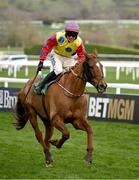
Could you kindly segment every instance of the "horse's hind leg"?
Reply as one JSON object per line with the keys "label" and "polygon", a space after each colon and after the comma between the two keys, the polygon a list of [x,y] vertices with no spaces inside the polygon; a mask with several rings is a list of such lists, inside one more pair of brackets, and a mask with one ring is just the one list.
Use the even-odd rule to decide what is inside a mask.
{"label": "horse's hind leg", "polygon": [[93,144],[93,130],[91,126],[89,124],[86,118],[82,118],[84,119],[79,119],[74,121],[73,124],[73,126],[77,129],[83,130],[87,132],[87,153],[85,157],[86,158],[84,158],[87,163],[91,163],[92,161]]}
{"label": "horse's hind leg", "polygon": [[[42,133],[39,128],[37,120],[37,116],[36,112],[32,109],[30,109],[29,118],[31,124],[35,132],[35,135],[39,143],[42,145],[45,156],[49,156],[47,155],[51,156],[50,151],[49,153],[49,149],[46,145],[43,139],[43,137]],[[51,164],[52,162],[52,160],[51,160],[48,162],[47,160],[47,164]],[[50,157],[49,159],[51,159]]]}
{"label": "horse's hind leg", "polygon": [[56,115],[52,120],[52,122],[53,126],[57,129],[62,133],[62,137],[58,140],[50,140],[49,142],[54,145],[58,148],[62,148],[61,147],[65,141],[69,138],[69,132],[64,123],[64,120],[58,115]]}

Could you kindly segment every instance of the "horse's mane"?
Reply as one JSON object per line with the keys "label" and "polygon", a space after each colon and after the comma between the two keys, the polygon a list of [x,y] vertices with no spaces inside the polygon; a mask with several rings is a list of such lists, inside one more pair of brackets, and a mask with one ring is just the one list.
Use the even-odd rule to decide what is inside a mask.
{"label": "horse's mane", "polygon": [[[94,53],[87,53],[86,51],[84,52],[85,56],[85,59],[81,62],[83,65],[84,70],[86,75],[87,75],[89,81],[92,77],[92,74],[90,73],[89,66],[87,62],[88,59],[94,59],[98,57],[98,54],[96,49],[92,52]],[[71,70],[73,70],[78,66],[80,66],[76,64],[73,66],[67,71],[63,73],[62,74],[58,79],[60,79],[63,75],[71,73]]]}

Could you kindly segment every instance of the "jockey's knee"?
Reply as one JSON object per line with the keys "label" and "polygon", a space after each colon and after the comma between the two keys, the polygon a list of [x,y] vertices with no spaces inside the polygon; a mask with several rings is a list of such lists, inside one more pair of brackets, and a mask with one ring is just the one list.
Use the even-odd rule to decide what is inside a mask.
{"label": "jockey's knee", "polygon": [[56,75],[60,75],[58,74],[62,73],[63,69],[61,68],[57,69],[54,70],[54,71]]}

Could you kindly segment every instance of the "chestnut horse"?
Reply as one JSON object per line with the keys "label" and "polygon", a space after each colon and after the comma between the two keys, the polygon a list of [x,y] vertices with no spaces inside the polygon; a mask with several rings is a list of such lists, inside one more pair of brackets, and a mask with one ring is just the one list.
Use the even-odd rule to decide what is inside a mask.
{"label": "chestnut horse", "polygon": [[[15,125],[18,130],[23,128],[27,122],[29,120],[35,132],[35,135],[39,143],[42,145],[45,156],[45,161],[47,166],[51,165],[53,161],[53,157],[50,152],[50,143],[58,148],[61,148],[64,142],[68,139],[70,135],[69,131],[65,125],[66,123],[70,123],[77,129],[81,130],[86,131],[87,135],[87,152],[84,158],[87,163],[92,163],[93,141],[93,129],[89,124],[86,116],[87,110],[87,100],[84,94],[85,87],[87,82],[91,83],[100,93],[104,92],[107,86],[103,76],[103,68],[98,58],[95,50],[92,54],[86,54],[86,59],[78,65],[77,65],[64,74],[49,87],[44,95],[38,95],[33,92],[33,86],[28,94],[29,87],[32,86],[33,80],[29,80],[23,89],[18,93],[17,98],[17,102],[15,108],[15,112],[16,120]],[[37,120],[38,115],[43,122],[45,127],[45,134],[44,138],[39,128]],[[51,139],[52,137],[54,128],[58,129],[62,134],[61,138],[55,140]],[[39,77],[38,76],[35,81],[38,81]],[[28,96],[26,97],[27,92]]]}

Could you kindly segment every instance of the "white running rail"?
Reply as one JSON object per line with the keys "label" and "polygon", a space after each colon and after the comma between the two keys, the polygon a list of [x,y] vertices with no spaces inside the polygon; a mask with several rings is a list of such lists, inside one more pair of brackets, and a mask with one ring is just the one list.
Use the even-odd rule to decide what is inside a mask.
{"label": "white running rail", "polygon": [[[122,88],[123,89],[134,89],[139,90],[139,84],[135,84],[121,83],[106,83],[108,84],[108,88],[115,88],[116,90],[116,94],[120,94]],[[20,78],[8,78],[0,77],[0,82],[4,83],[4,87],[8,87],[8,83],[25,83],[30,79]],[[86,87],[93,87],[91,84],[87,83]]]}

